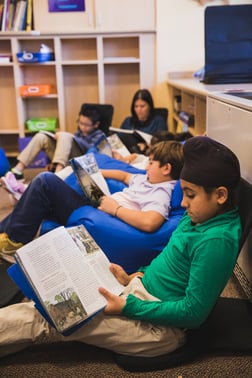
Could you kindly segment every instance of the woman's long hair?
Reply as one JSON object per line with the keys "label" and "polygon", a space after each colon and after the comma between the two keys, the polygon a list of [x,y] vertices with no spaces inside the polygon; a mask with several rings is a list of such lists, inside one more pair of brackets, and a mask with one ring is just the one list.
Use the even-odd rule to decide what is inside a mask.
{"label": "woman's long hair", "polygon": [[[152,96],[148,89],[139,89],[135,94],[132,100],[131,107],[131,114],[132,114],[131,118],[131,122],[134,126],[136,128],[140,127],[140,128],[148,124],[149,120],[154,116],[154,104]],[[149,115],[146,121],[139,121],[134,108],[135,107],[135,103],[139,98],[147,103],[148,103],[150,110]]]}

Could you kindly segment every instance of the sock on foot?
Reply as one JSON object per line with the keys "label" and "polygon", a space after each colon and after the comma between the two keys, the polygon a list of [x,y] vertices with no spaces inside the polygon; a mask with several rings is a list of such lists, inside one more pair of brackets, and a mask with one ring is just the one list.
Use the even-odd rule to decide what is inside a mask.
{"label": "sock on foot", "polygon": [[22,175],[23,173],[23,172],[14,167],[14,168],[11,169],[12,172],[18,174],[18,175]]}

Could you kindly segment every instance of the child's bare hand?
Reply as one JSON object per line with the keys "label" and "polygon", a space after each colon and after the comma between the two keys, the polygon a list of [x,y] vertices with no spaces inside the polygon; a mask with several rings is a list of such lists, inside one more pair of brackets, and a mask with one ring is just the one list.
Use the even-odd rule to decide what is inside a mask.
{"label": "child's bare hand", "polygon": [[101,199],[100,204],[98,208],[100,210],[112,215],[115,215],[116,210],[119,205],[117,201],[116,201],[112,198],[108,196],[103,196]]}
{"label": "child's bare hand", "polygon": [[112,157],[115,159],[123,161],[124,159],[122,155],[118,152],[114,150],[112,152]]}
{"label": "child's bare hand", "polygon": [[110,266],[110,270],[116,278],[118,281],[120,283],[125,286],[127,286],[131,280],[135,277],[143,277],[143,272],[136,272],[129,275],[126,272],[121,266],[113,263],[111,263]]}
{"label": "child's bare hand", "polygon": [[110,264],[110,270],[113,274],[119,283],[120,283],[125,286],[130,282],[130,277],[120,265],[114,264]]}
{"label": "child's bare hand", "polygon": [[122,310],[126,303],[126,299],[120,296],[115,295],[110,292],[104,288],[100,287],[99,290],[100,294],[102,294],[108,302],[104,310],[105,315],[106,314],[113,315],[117,315],[121,314]]}

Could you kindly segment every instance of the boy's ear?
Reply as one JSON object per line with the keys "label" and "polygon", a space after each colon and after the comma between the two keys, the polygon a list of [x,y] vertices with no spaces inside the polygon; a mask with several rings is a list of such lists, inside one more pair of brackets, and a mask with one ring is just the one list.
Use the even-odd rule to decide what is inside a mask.
{"label": "boy's ear", "polygon": [[216,191],[217,200],[218,204],[222,205],[223,204],[227,201],[228,197],[228,189],[226,187],[222,186],[221,186],[217,188]]}
{"label": "boy's ear", "polygon": [[100,124],[100,121],[98,121],[94,124],[94,128],[97,128],[95,129],[99,128]]}
{"label": "boy's ear", "polygon": [[166,163],[163,167],[164,167],[164,173],[168,175],[171,174],[172,167],[170,163]]}

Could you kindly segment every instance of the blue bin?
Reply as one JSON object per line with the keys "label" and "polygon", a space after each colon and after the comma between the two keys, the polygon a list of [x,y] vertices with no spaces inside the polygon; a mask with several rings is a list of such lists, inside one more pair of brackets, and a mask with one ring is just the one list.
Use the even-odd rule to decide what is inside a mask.
{"label": "blue bin", "polygon": [[6,172],[10,170],[10,164],[5,154],[4,149],[0,148],[0,176],[6,175],[5,174]]}
{"label": "blue bin", "polygon": [[41,63],[49,61],[53,61],[55,59],[54,54],[54,53],[49,52],[45,53],[37,52],[29,52],[23,51],[25,52],[16,53],[18,62],[23,63]]}

